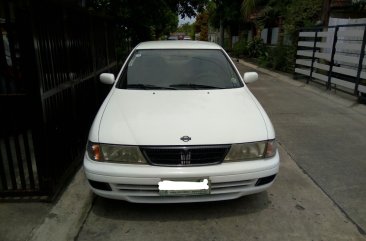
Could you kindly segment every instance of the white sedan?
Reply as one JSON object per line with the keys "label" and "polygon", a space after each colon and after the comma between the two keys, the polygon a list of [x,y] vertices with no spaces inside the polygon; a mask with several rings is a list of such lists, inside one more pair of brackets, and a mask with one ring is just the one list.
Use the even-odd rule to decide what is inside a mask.
{"label": "white sedan", "polygon": [[105,73],[100,76],[101,82],[114,85],[96,116],[90,131],[84,162],[85,174],[94,193],[103,197],[141,203],[167,203],[212,201],[234,199],[246,195],[264,191],[271,186],[279,169],[279,156],[276,145],[274,129],[266,113],[245,84],[255,81],[259,76],[254,72],[245,73],[242,77],[225,51],[213,42],[184,41],[157,41],[140,43],[131,53],[122,67],[117,77],[112,74]]}

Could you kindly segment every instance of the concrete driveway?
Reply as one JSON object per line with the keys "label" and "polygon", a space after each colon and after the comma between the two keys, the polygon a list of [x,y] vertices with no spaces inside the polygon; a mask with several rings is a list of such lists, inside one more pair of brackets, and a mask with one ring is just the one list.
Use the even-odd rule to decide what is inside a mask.
{"label": "concrete driveway", "polygon": [[[97,197],[89,214],[76,239],[77,240],[232,240],[366,240],[365,236],[361,234],[365,226],[365,195],[366,151],[366,131],[365,124],[366,116],[357,108],[349,107],[347,103],[324,96],[321,92],[304,87],[300,82],[288,83],[270,75],[260,73],[260,80],[249,86],[252,90],[269,114],[275,126],[280,144],[281,165],[280,172],[274,185],[266,192],[231,201],[208,203],[161,205],[150,205],[132,204],[120,201],[109,200]],[[241,71],[249,71],[248,67],[238,64]]]}

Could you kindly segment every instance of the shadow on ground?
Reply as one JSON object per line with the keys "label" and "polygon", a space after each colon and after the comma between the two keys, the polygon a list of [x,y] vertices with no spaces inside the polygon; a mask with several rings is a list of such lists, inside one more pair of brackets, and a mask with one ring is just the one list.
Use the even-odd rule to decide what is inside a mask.
{"label": "shadow on ground", "polygon": [[240,216],[261,211],[269,206],[271,202],[266,191],[261,193],[247,196],[234,200],[214,202],[202,203],[172,204],[136,204],[123,201],[106,199],[101,197],[96,197],[92,211],[94,215],[109,219],[135,221],[152,221],[156,220],[168,222],[173,221],[203,220],[226,217]]}

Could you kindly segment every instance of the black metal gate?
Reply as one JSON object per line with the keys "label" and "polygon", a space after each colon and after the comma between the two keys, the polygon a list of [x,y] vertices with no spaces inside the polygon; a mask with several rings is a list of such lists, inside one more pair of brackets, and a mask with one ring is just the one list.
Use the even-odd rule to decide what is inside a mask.
{"label": "black metal gate", "polygon": [[5,10],[0,17],[0,28],[2,36],[0,43],[0,64],[1,68],[0,85],[0,197],[4,198],[24,196],[51,199],[58,193],[80,165],[88,131],[92,120],[103,98],[108,90],[97,79],[100,72],[114,72],[117,64],[115,55],[113,23],[106,18],[93,16],[81,8],[58,6],[44,3],[20,4],[10,4],[6,1],[0,0],[0,4]]}
{"label": "black metal gate", "polygon": [[307,82],[312,81],[323,84],[329,89],[334,88],[358,96],[360,100],[366,96],[366,74],[365,70],[366,62],[365,56],[366,36],[366,24],[351,24],[347,25],[342,25],[323,27],[301,29],[299,32],[299,37],[296,60],[295,74],[299,74],[307,77]]}

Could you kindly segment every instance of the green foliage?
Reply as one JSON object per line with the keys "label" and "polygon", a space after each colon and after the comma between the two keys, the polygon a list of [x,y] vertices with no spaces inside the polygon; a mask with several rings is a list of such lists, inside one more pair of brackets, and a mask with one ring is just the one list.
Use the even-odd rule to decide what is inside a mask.
{"label": "green foliage", "polygon": [[248,43],[248,53],[249,57],[253,57],[255,58],[263,56],[265,56],[267,52],[267,47],[266,45],[261,38],[257,37],[255,37],[250,41]]}
{"label": "green foliage", "polygon": [[203,12],[210,0],[159,0],[164,2],[170,6],[171,8],[175,7],[175,12],[177,12],[182,18],[187,17],[192,17],[197,15],[197,12]]}
{"label": "green foliage", "polygon": [[178,14],[182,17],[188,16],[189,17],[195,16],[197,11],[202,11],[208,0],[156,0],[152,1],[140,0],[92,0],[87,1],[89,10],[98,13],[96,14],[106,15],[114,18],[119,28],[118,30],[123,33],[117,34],[123,37],[117,41],[121,41],[124,39],[131,38],[133,46],[143,41],[159,39],[163,36],[175,31],[178,24]]}
{"label": "green foliage", "polygon": [[233,55],[238,58],[242,56],[247,56],[248,54],[248,45],[247,47],[248,43],[246,41],[242,40],[241,40],[237,42],[236,42],[233,47],[232,52],[233,50]]}
{"label": "green foliage", "polygon": [[240,8],[241,4],[241,1],[237,0],[211,0],[213,1],[209,1],[206,8],[209,16],[209,24],[216,28],[219,28],[220,24],[220,19],[222,19],[224,27],[232,26],[233,25],[237,25],[243,22],[243,18],[241,16]]}
{"label": "green foliage", "polygon": [[275,47],[268,48],[268,52],[265,54],[259,57],[258,62],[260,66],[268,68],[272,68],[280,71],[292,73],[294,69],[295,54],[296,48],[292,46],[289,46],[279,45]]}
{"label": "green foliage", "polygon": [[303,27],[309,27],[313,26],[316,21],[320,19],[320,17],[323,1],[321,0],[293,0],[287,7],[286,11],[285,16],[284,28],[287,33],[294,37],[295,37],[297,29]]}
{"label": "green foliage", "polygon": [[265,28],[265,26],[277,20],[278,14],[274,8],[270,6],[266,6],[262,9],[261,9],[255,22],[256,22],[256,25],[261,29]]}
{"label": "green foliage", "polygon": [[357,11],[363,13],[361,12],[365,11],[366,7],[366,0],[353,0],[352,3],[352,9],[357,12]]}
{"label": "green foliage", "polygon": [[245,19],[249,19],[250,14],[255,10],[256,2],[256,0],[243,0],[241,4],[241,12],[243,16]]}
{"label": "green foliage", "polygon": [[200,35],[199,40],[203,41],[207,41],[208,39],[208,19],[209,17],[207,11],[205,11],[201,13],[196,17],[195,28],[195,33],[200,33]]}
{"label": "green foliage", "polygon": [[185,23],[178,27],[176,31],[181,33],[185,33],[187,35],[191,36],[192,32],[194,32],[194,25],[189,23]]}

